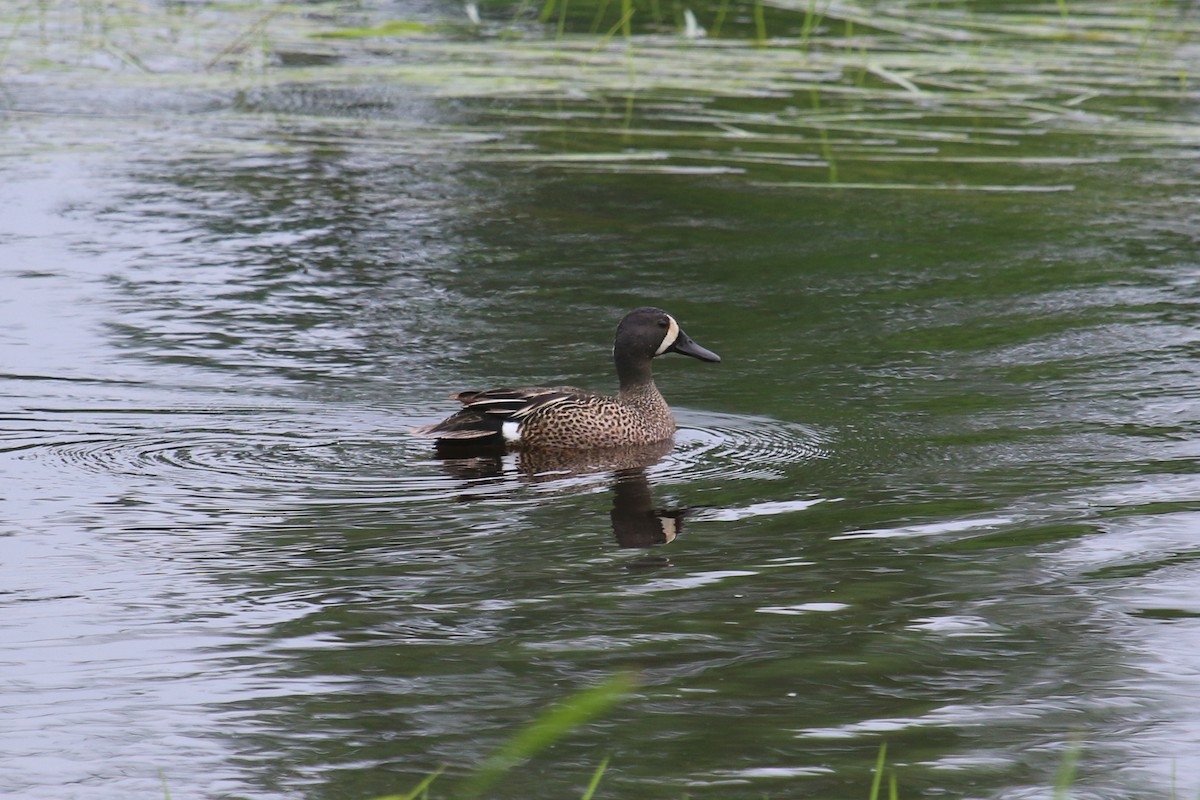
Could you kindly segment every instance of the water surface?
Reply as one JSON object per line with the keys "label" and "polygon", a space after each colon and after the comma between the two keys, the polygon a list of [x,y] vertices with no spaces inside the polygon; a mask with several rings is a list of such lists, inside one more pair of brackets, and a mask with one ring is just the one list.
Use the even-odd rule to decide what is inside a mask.
{"label": "water surface", "polygon": [[[0,788],[22,798],[162,796],[195,797],[364,798],[407,789],[444,764],[443,793],[543,708],[620,670],[633,670],[639,687],[626,703],[509,774],[495,797],[577,797],[604,756],[609,797],[865,797],[877,748],[885,741],[903,796],[1046,797],[1067,751],[1081,747],[1079,795],[1114,798],[1196,790],[1198,590],[1196,265],[1189,161],[1135,157],[1064,135],[1015,136],[1016,146],[1080,155],[1079,163],[1023,168],[1020,180],[1071,191],[907,191],[798,186],[784,166],[721,174],[543,167],[491,158],[497,104],[438,100],[403,84],[306,83],[198,90],[98,90],[93,77],[66,70],[10,75],[4,121],[16,144],[0,163],[0,451],[4,715]],[[662,358],[656,375],[681,424],[673,449],[641,463],[447,462],[405,431],[451,412],[450,391],[531,382],[611,388],[611,331],[624,310],[647,303],[667,307],[722,363]],[[881,182],[995,185],[1001,167],[932,161],[859,167]],[[544,130],[521,139],[518,125],[503,147],[545,147]],[[663,517],[679,521],[667,544],[648,534]],[[1163,117],[1186,113],[1156,98]]]}

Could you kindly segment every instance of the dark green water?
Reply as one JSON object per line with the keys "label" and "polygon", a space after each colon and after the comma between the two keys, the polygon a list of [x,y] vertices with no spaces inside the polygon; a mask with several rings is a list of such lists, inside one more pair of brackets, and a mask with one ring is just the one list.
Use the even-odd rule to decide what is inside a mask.
{"label": "dark green water", "polygon": [[[628,701],[509,774],[491,797],[578,798],[599,761],[611,757],[598,796],[650,798],[866,797],[881,742],[905,797],[1046,797],[1070,748],[1082,748],[1075,797],[1189,796],[1200,783],[1200,616],[1196,216],[1193,163],[1180,154],[1019,169],[1019,181],[1074,187],[1053,193],[866,190],[762,186],[789,174],[651,174],[546,168],[413,148],[407,126],[487,126],[498,105],[428,100],[398,86],[369,101],[344,86],[109,94],[77,75],[14,73],[3,103],[8,155],[0,160],[0,679],[1,793],[20,798],[162,797],[191,798],[365,798],[408,789],[443,764],[437,798],[542,710],[620,670],[640,682]],[[624,309],[661,304],[723,363],[662,358],[656,375],[681,424],[674,448],[637,480],[583,464],[534,476],[514,455],[498,464],[447,464],[406,430],[451,412],[450,391],[520,382],[612,388],[609,344]],[[851,180],[993,183],[1012,174],[994,164],[894,163],[842,166]],[[659,510],[689,510],[674,542],[649,549],[621,523],[647,509],[646,490]],[[1086,139],[1045,135],[1017,147],[1096,156]],[[1145,113],[1187,114],[1164,102]]]}

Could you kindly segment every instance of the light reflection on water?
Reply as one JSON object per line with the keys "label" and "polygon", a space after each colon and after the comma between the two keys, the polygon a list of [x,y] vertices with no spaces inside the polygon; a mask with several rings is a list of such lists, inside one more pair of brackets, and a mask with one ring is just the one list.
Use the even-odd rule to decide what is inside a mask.
{"label": "light reflection on water", "polygon": [[[770,199],[759,208],[729,187],[596,180],[583,189],[538,175],[451,174],[346,141],[340,154],[265,153],[224,162],[154,150],[146,160],[72,152],[9,168],[3,186],[0,352],[4,681],[12,686],[0,787],[21,797],[158,795],[160,769],[173,795],[347,797],[403,790],[444,762],[461,775],[542,706],[619,668],[636,667],[644,684],[627,706],[511,779],[513,797],[570,796],[604,753],[613,752],[612,792],[647,797],[758,797],[769,791],[858,795],[883,738],[908,787],[1018,798],[1044,790],[1076,732],[1086,740],[1083,785],[1100,797],[1126,797],[1130,785],[1194,784],[1196,618],[1194,268],[1181,252],[1148,269],[1098,233],[1086,245],[1035,224],[1015,256],[1007,239],[974,241],[977,255],[930,254],[898,233],[946,237],[939,215],[999,215],[1018,228],[1027,217],[996,205],[949,209],[925,198],[889,213],[867,198],[806,201],[852,227],[815,237]],[[676,300],[690,329],[729,357],[703,375],[662,364],[660,380],[682,425],[675,449],[629,473],[507,458],[456,470],[404,430],[441,414],[446,390],[513,378],[607,386],[609,319],[635,295]],[[670,513],[681,522],[677,537],[656,539]],[[1039,250],[1076,260],[1056,270]],[[642,546],[622,549],[622,524]]]}

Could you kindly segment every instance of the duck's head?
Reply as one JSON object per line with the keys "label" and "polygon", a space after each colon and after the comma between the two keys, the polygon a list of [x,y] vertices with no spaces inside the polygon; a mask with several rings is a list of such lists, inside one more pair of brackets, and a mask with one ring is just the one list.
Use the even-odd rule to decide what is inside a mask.
{"label": "duck's head", "polygon": [[618,326],[614,343],[614,358],[618,360],[649,359],[672,352],[690,356],[706,362],[717,362],[721,360],[718,355],[694,342],[683,330],[674,317],[661,309],[652,307],[643,307],[629,312],[622,320]]}

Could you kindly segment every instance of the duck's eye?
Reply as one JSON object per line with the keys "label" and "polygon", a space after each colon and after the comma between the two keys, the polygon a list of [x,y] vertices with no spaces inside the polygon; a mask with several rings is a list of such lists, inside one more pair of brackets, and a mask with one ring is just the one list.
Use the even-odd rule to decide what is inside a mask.
{"label": "duck's eye", "polygon": [[665,329],[668,328],[669,324],[668,320],[664,318],[660,318],[657,323],[658,327]]}

